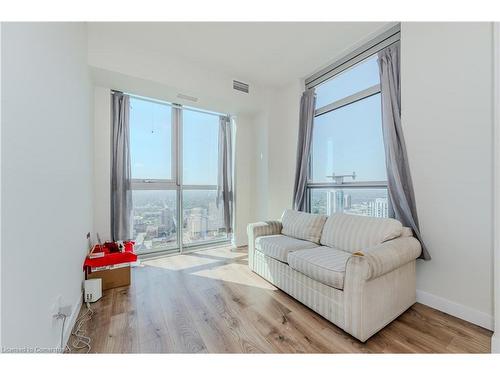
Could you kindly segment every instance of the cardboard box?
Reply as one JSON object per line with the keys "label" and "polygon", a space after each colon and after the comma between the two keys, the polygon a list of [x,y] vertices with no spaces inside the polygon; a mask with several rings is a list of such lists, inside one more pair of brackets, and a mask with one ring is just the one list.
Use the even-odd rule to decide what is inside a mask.
{"label": "cardboard box", "polygon": [[128,266],[95,271],[87,274],[87,279],[102,278],[102,289],[105,290],[118,287],[126,286],[130,285],[131,277],[130,265],[126,265]]}

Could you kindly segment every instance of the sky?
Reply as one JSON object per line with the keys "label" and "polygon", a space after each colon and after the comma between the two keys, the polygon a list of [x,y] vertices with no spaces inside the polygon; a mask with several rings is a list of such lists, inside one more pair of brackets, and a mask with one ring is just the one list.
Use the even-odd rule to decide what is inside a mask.
{"label": "sky", "polygon": [[336,76],[332,79],[316,87],[315,90],[317,97],[316,104],[316,108],[320,108],[326,105],[343,98],[380,83],[377,59],[377,55],[375,55]]}
{"label": "sky", "polygon": [[[354,171],[357,176],[356,181],[377,181],[386,180],[385,161],[381,124],[380,94],[378,94],[315,118],[313,135],[312,166],[313,182],[332,182],[331,178],[325,177],[333,174],[350,174]],[[172,159],[172,127],[170,106],[132,97],[130,116],[132,177],[140,179],[172,179],[171,163]],[[218,132],[219,120],[218,116],[183,109],[183,184],[190,184],[217,185]],[[316,88],[317,98],[316,109],[379,83],[379,76],[376,56],[373,56]]]}
{"label": "sky", "polygon": [[[130,123],[130,133],[132,177],[140,179],[168,179],[172,178],[171,166],[172,162],[172,132],[171,107],[167,105],[156,103],[135,98],[131,98]],[[219,118],[215,115],[201,113],[184,109],[183,114],[183,184],[204,184],[215,185],[217,181],[218,135]]]}
{"label": "sky", "polygon": [[[382,136],[380,102],[380,94],[378,94],[318,117],[314,121],[312,153],[312,173],[314,182],[333,182],[331,178],[325,177],[334,174],[339,175],[356,173],[356,181],[386,181],[385,158]],[[353,180],[345,179],[346,183]]]}

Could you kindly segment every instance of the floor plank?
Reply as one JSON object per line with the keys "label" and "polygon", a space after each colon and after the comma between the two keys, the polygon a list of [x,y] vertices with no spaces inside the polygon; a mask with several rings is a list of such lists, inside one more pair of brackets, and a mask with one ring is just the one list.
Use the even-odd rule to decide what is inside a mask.
{"label": "floor plank", "polygon": [[202,250],[181,255],[142,261],[142,266],[133,268],[132,283],[129,288],[117,288],[106,291],[100,301],[91,305],[95,312],[93,319],[85,325],[86,333],[91,337],[92,353],[321,353],[489,353],[492,332],[418,303],[414,305],[397,319],[363,344],[249,270],[246,249],[231,250],[225,247]]}

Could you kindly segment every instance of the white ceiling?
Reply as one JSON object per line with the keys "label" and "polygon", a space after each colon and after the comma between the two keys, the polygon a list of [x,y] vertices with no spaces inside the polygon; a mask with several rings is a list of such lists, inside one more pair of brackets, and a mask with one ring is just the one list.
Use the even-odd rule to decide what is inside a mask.
{"label": "white ceiling", "polygon": [[202,66],[203,68],[231,75],[235,78],[265,86],[281,86],[295,79],[305,77],[338,58],[341,54],[380,30],[387,27],[387,23],[364,22],[284,23],[174,23],[170,22],[158,23],[89,23],[89,31],[103,38],[129,43],[144,50],[148,50],[163,57],[184,61]]}

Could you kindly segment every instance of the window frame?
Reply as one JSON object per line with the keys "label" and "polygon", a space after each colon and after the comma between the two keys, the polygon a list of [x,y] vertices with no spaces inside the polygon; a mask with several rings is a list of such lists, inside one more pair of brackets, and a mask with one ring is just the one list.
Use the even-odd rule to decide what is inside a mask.
{"label": "window frame", "polygon": [[[387,180],[383,181],[359,181],[345,182],[341,184],[338,184],[334,182],[313,182],[312,177],[313,168],[312,167],[312,157],[311,159],[313,145],[311,145],[311,154],[309,157],[308,176],[307,187],[314,188],[341,188],[339,187],[348,188],[376,188],[387,187]],[[375,95],[380,94],[380,83],[364,90],[359,91],[359,92],[336,101],[325,106],[315,110],[314,118],[318,117],[368,98]],[[313,133],[314,131],[314,124],[313,126]]]}
{"label": "window frame", "polygon": [[171,179],[143,179],[131,178],[131,190],[164,190],[176,192],[176,217],[179,229],[177,233],[177,237],[174,245],[159,249],[140,253],[141,257],[155,256],[167,253],[178,253],[180,254],[195,250],[204,246],[218,244],[228,244],[231,240],[231,236],[227,233],[225,238],[189,243],[184,243],[183,240],[184,227],[183,229],[184,217],[183,192],[187,190],[204,190],[217,191],[217,185],[184,185],[182,180],[183,178],[183,139],[182,133],[183,123],[183,110],[199,112],[215,116],[230,116],[227,114],[222,114],[215,112],[200,110],[195,108],[173,103],[168,103],[163,101],[132,94],[127,94],[129,97],[171,107],[171,122],[172,126],[171,147]]}
{"label": "window frame", "polygon": [[[305,80],[307,90],[308,89],[314,88],[331,80],[354,66],[362,63],[386,47],[399,41],[400,39],[400,25],[397,24],[359,48],[353,51],[333,64],[314,74]],[[306,211],[311,213],[311,193],[313,189],[388,189],[388,181],[356,181],[339,183],[331,182],[316,182],[312,181],[312,147],[315,146],[311,144],[311,150],[308,162],[308,179],[306,185]],[[381,93],[380,83],[372,86],[332,102],[314,110],[314,120],[318,117]],[[314,131],[314,122],[313,124],[313,133]]]}

